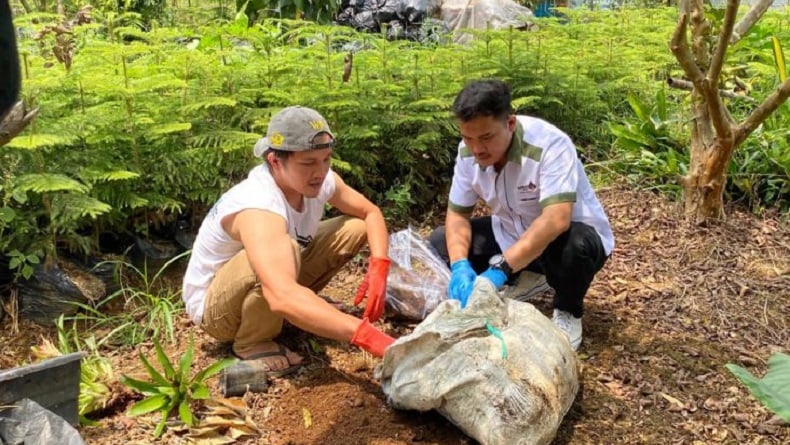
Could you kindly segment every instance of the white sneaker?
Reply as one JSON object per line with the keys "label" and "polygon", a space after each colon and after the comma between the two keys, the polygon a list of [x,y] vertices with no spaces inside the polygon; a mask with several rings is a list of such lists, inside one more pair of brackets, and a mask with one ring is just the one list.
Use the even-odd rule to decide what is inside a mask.
{"label": "white sneaker", "polygon": [[544,292],[552,288],[548,284],[544,275],[529,271],[522,271],[518,276],[515,283],[506,287],[503,293],[503,297],[525,302],[534,296]]}
{"label": "white sneaker", "polygon": [[581,343],[582,339],[582,318],[577,318],[570,313],[562,310],[554,309],[552,320],[556,326],[566,334],[573,350],[577,350]]}

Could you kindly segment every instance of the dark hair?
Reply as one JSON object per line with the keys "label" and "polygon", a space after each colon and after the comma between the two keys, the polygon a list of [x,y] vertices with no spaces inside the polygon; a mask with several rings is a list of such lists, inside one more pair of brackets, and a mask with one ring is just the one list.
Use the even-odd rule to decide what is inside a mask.
{"label": "dark hair", "polygon": [[285,161],[291,157],[294,152],[285,150],[280,150],[272,148],[268,148],[263,154],[263,158],[266,163],[269,164],[268,155],[269,153],[273,153],[275,157],[281,160],[281,161]]}
{"label": "dark hair", "polygon": [[492,116],[496,118],[506,119],[513,112],[511,102],[511,91],[509,86],[500,80],[491,79],[475,81],[466,85],[456,97],[452,107],[455,117],[463,122],[469,121],[479,116]]}

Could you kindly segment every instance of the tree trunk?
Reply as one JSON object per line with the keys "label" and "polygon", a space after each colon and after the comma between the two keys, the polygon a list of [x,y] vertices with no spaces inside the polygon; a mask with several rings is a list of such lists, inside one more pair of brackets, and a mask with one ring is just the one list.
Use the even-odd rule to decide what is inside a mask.
{"label": "tree trunk", "polygon": [[692,94],[692,106],[693,118],[692,123],[689,173],[683,181],[685,212],[686,217],[698,224],[703,224],[708,218],[718,218],[722,216],[723,202],[723,189],[726,182],[726,167],[731,151],[720,145],[722,141],[717,138],[715,130],[712,124],[709,108],[704,96],[695,90]]}
{"label": "tree trunk", "polygon": [[719,82],[728,45],[737,42],[764,13],[773,0],[758,0],[734,30],[740,0],[727,0],[727,9],[712,51],[708,43],[713,32],[710,24],[706,19],[702,0],[679,0],[679,21],[670,41],[670,48],[693,86],[691,97],[692,119],[691,146],[689,174],[681,180],[684,191],[686,217],[698,224],[703,224],[709,219],[723,216],[723,192],[726,182],[726,171],[735,149],[772,113],[790,97],[790,79],[786,79],[758,106],[740,124],[734,121],[719,93]]}

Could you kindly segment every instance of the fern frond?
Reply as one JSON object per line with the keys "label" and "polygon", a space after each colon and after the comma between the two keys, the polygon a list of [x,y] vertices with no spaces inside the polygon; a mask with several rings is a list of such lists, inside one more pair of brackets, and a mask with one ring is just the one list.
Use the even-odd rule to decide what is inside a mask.
{"label": "fern frond", "polygon": [[102,182],[117,181],[132,179],[141,176],[137,173],[126,170],[100,171],[89,169],[82,171],[80,176],[87,181],[95,182],[102,181]]}
{"label": "fern frond", "polygon": [[209,133],[198,135],[192,138],[192,143],[197,146],[212,148],[222,148],[222,152],[227,152],[244,149],[251,150],[256,141],[260,138],[259,134],[245,132],[241,131],[225,130],[216,130]]}
{"label": "fern frond", "polygon": [[225,97],[210,97],[181,107],[181,112],[185,114],[216,107],[236,107],[237,101],[233,99]]}
{"label": "fern frond", "polygon": [[181,132],[190,130],[192,127],[191,123],[185,122],[175,122],[162,125],[154,126],[147,130],[148,133],[155,135],[162,135]]}
{"label": "fern frond", "polygon": [[52,201],[52,212],[51,216],[53,221],[63,222],[70,221],[75,221],[81,218],[86,217],[95,218],[112,210],[111,206],[90,196],[82,194],[66,193],[53,196]]}
{"label": "fern frond", "polygon": [[14,188],[15,192],[23,192],[32,191],[36,193],[41,193],[61,191],[69,191],[86,193],[90,188],[76,180],[64,175],[56,174],[48,174],[42,173],[40,174],[29,174],[21,176],[15,179]]}
{"label": "fern frond", "polygon": [[77,138],[72,135],[37,134],[30,134],[19,136],[11,140],[6,146],[12,148],[31,150],[58,145],[67,145],[73,142]]}

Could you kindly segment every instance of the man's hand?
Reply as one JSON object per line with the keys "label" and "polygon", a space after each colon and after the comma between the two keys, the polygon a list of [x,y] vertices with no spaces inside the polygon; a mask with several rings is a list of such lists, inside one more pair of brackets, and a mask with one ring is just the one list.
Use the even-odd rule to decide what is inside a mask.
{"label": "man's hand", "polygon": [[367,351],[377,357],[383,357],[387,347],[393,343],[395,339],[379,330],[372,325],[366,317],[359,326],[351,339],[351,343]]}
{"label": "man's hand", "polygon": [[384,311],[387,278],[389,269],[391,262],[388,258],[383,258],[371,257],[369,261],[368,271],[358,289],[354,303],[358,306],[367,294],[368,299],[363,316],[371,321],[377,321],[382,315]]}
{"label": "man's hand", "polygon": [[498,290],[503,287],[507,280],[507,276],[501,269],[489,268],[480,275],[480,278],[484,278],[489,280],[494,286]]}
{"label": "man's hand", "polygon": [[462,309],[464,308],[471,293],[475,281],[478,276],[467,259],[455,261],[451,266],[452,273],[449,285],[449,294],[450,298],[460,301]]}

